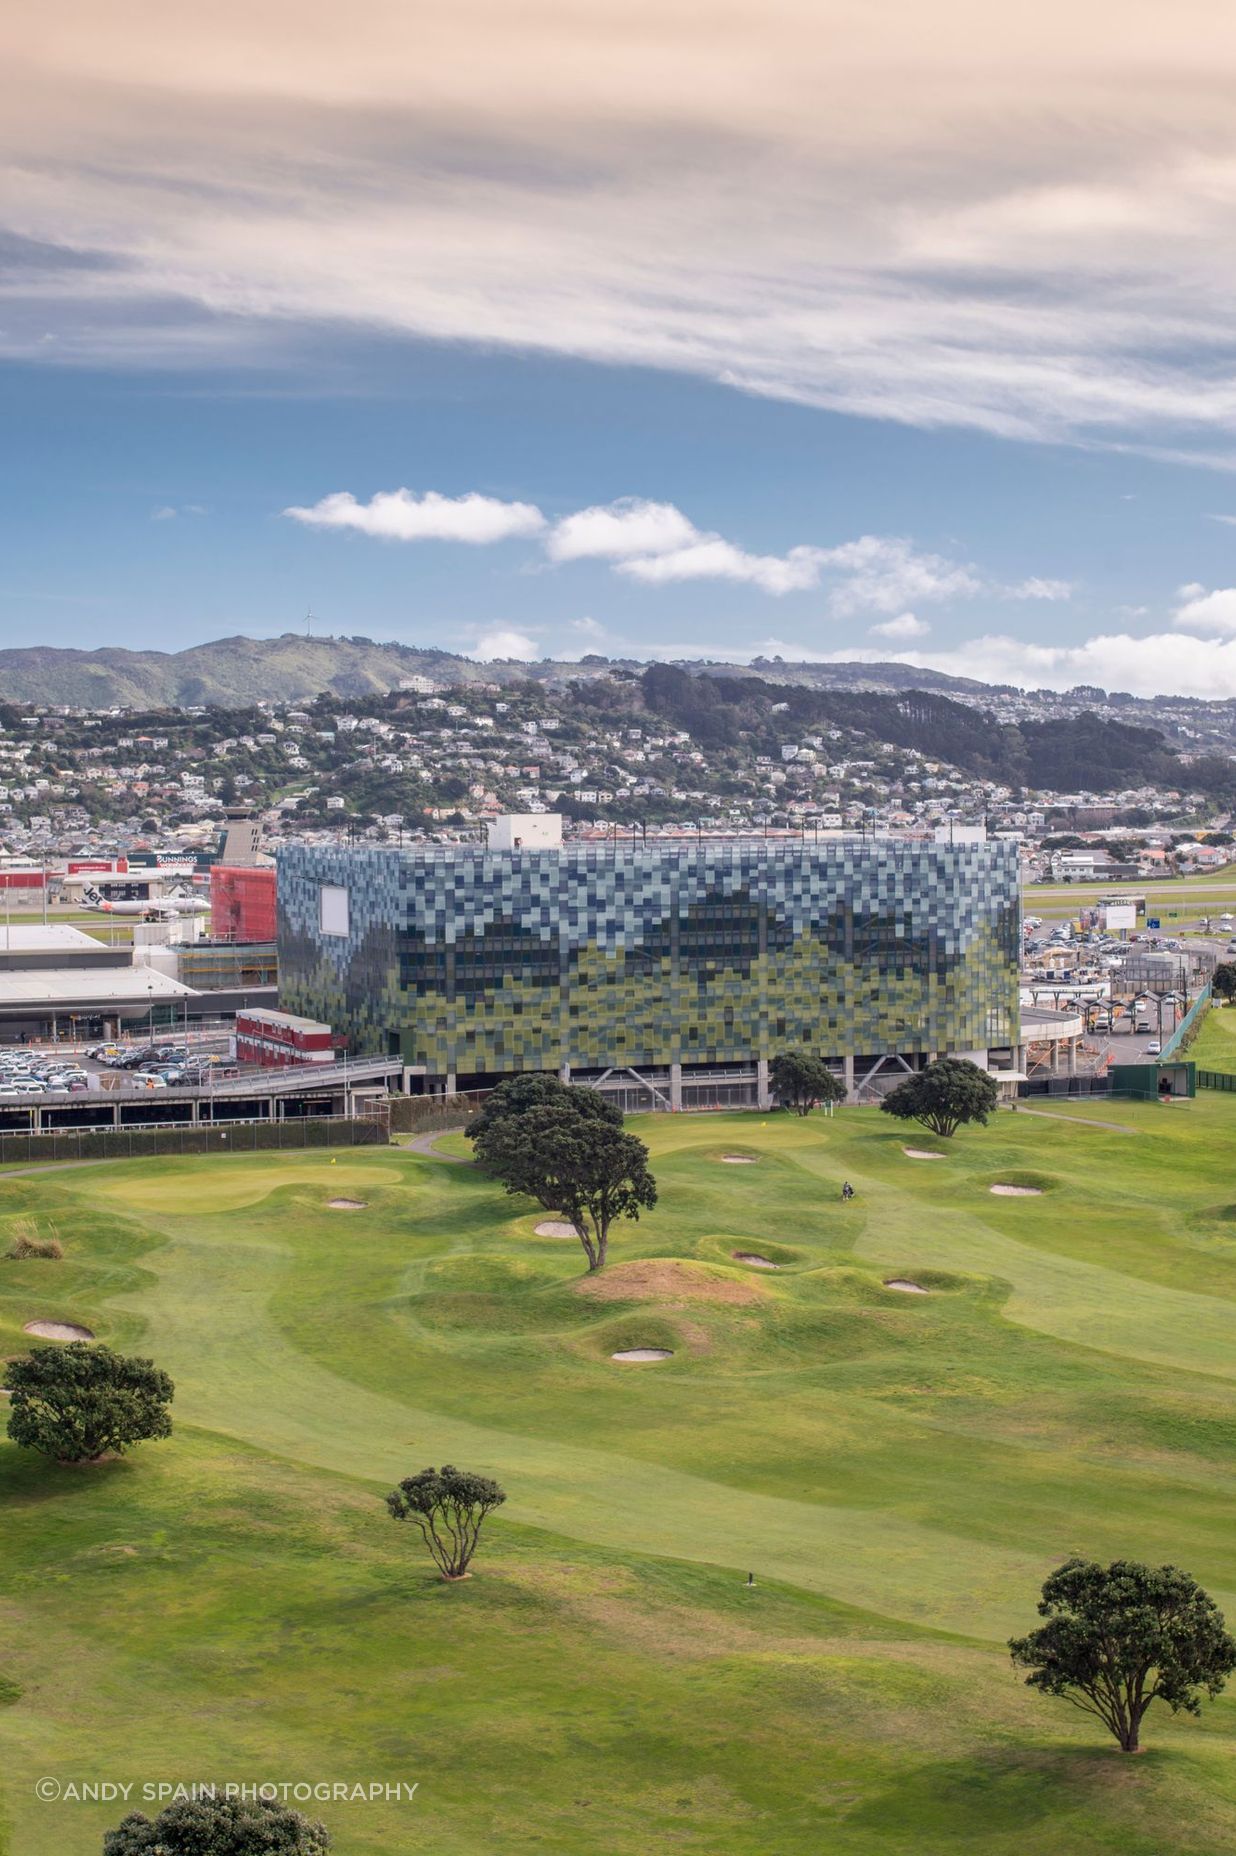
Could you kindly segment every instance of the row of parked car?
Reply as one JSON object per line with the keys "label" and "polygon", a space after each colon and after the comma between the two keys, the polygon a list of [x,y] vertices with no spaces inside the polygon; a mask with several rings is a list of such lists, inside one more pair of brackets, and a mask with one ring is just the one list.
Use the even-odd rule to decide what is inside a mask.
{"label": "row of parked car", "polygon": [[89,1074],[73,1060],[18,1052],[4,1052],[0,1057],[0,1094],[30,1096],[58,1093],[76,1093],[89,1088]]}
{"label": "row of parked car", "polygon": [[187,1046],[170,1043],[137,1048],[115,1044],[98,1045],[88,1050],[87,1056],[104,1067],[130,1073],[136,1082],[145,1087],[202,1087],[223,1075],[236,1073],[223,1058],[213,1053],[191,1052]]}

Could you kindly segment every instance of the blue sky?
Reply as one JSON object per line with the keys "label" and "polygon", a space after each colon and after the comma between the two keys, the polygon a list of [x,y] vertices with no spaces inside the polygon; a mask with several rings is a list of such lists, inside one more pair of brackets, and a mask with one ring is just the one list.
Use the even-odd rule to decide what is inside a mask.
{"label": "blue sky", "polygon": [[570,0],[544,12],[466,0],[413,30],[400,0],[360,0],[365,32],[320,0],[303,0],[291,33],[283,0],[222,0],[202,14],[168,16],[145,0],[65,0],[57,11],[0,20],[0,383],[3,389],[0,631],[4,643],[177,647],[229,633],[272,634],[304,624],[480,654],[891,657],[1015,683],[1236,693],[1236,378],[1231,220],[1236,213],[1236,136],[1226,98],[1236,71],[1236,25],[1194,0],[1175,13],[1044,0],[1032,20],[949,0],[862,12],[833,0],[780,0],[719,10],[704,41],[690,0]]}

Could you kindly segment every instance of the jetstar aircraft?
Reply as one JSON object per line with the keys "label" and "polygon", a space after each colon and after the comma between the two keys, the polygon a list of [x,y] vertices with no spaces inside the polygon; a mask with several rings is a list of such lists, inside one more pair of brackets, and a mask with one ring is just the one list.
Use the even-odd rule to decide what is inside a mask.
{"label": "jetstar aircraft", "polygon": [[82,904],[92,911],[125,916],[138,917],[150,921],[186,916],[200,915],[208,912],[210,904],[206,899],[177,891],[158,899],[115,901],[104,898],[96,887],[88,887],[83,890]]}

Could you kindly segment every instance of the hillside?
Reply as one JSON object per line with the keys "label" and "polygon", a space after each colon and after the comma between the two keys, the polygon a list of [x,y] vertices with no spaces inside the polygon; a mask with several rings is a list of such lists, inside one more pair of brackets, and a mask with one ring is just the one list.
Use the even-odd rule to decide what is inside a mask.
{"label": "hillside", "polygon": [[[90,651],[35,646],[0,651],[0,700],[81,707],[123,707],[143,710],[201,706],[236,707],[264,699],[281,702],[307,701],[324,692],[355,699],[393,690],[419,674],[443,683],[534,681],[557,683],[602,675],[617,669],[639,671],[643,664],[589,658],[580,663],[482,663],[441,650],[375,642],[364,638],[308,637],[296,632],[267,639],[233,636],[172,653],[106,647]],[[783,680],[820,687],[980,689],[978,684],[900,665],[777,665],[765,666]],[[720,663],[706,667],[716,677],[749,675],[744,667]]]}

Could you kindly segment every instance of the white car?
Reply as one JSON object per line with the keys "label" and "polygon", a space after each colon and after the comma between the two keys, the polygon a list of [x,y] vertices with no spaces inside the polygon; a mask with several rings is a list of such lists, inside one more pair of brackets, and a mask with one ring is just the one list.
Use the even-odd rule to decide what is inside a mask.
{"label": "white car", "polygon": [[1156,1057],[1160,1055],[1162,1050],[1162,1044],[1157,1040],[1153,1040],[1147,1044],[1145,1054],[1149,1057]]}

